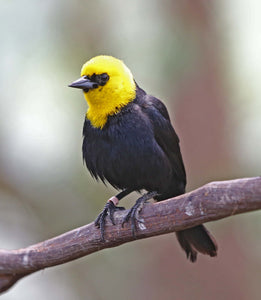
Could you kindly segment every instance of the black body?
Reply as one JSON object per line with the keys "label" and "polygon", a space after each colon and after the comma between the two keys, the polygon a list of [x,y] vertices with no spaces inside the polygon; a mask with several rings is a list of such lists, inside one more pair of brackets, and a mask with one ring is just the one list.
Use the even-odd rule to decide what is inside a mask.
{"label": "black body", "polygon": [[[122,190],[126,189],[136,191],[144,189],[148,191],[155,191],[160,195],[155,197],[155,200],[159,201],[185,193],[186,179],[186,175],[179,145],[179,139],[172,126],[170,120],[166,107],[161,101],[154,97],[146,94],[142,89],[137,86],[136,91],[136,99],[124,107],[116,114],[109,117],[107,123],[102,129],[93,127],[88,119],[85,119],[83,131],[83,157],[90,172],[96,179],[100,178],[103,182],[107,181],[116,188]],[[196,250],[208,254],[212,256],[216,255],[216,246],[206,231],[204,226],[201,225],[190,229],[176,233],[182,247],[186,252],[191,261],[196,261]],[[196,242],[191,239],[191,233],[193,231]]]}
{"label": "black body", "polygon": [[148,191],[157,191],[160,195],[160,200],[179,195],[185,192],[186,176],[179,146],[179,140],[170,122],[168,113],[165,106],[160,100],[148,95],[141,89],[137,87],[137,96],[135,100],[131,102],[115,115],[110,116],[103,130],[93,127],[88,119],[85,119],[83,133],[84,137],[83,144],[83,157],[91,174],[97,179],[105,180],[118,189],[130,189],[134,191],[144,189]]}

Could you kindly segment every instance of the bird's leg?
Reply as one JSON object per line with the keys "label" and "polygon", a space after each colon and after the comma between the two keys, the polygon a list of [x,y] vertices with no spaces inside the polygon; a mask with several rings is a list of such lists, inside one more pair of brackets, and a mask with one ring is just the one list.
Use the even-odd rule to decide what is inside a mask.
{"label": "bird's leg", "polygon": [[125,217],[122,223],[122,226],[124,226],[124,224],[130,220],[131,220],[131,228],[133,237],[135,237],[136,236],[137,228],[136,222],[143,223],[143,221],[139,219],[139,214],[143,207],[144,203],[150,199],[158,195],[159,194],[155,191],[151,192],[149,192],[144,195],[137,200],[134,206],[133,206]]}
{"label": "bird's leg", "polygon": [[128,189],[124,190],[115,196],[114,196],[109,199],[108,200],[104,207],[104,208],[100,214],[99,214],[94,223],[99,229],[100,227],[101,236],[101,240],[104,241],[105,241],[104,235],[105,231],[105,224],[106,216],[109,215],[110,217],[110,219],[113,225],[115,225],[114,214],[115,211],[120,210],[125,210],[125,208],[123,207],[118,207],[119,200],[120,200],[127,195],[133,191],[131,190]]}

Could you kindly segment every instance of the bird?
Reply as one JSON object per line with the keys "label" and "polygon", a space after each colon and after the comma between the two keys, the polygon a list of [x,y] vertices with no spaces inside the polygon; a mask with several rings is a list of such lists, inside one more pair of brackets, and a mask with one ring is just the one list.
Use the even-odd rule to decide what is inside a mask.
{"label": "bird", "polygon": [[[107,201],[102,211],[95,220],[95,225],[99,228],[101,235],[101,240],[105,242],[105,220],[108,215],[115,226],[114,213],[118,210],[124,210],[118,204],[122,198],[133,192],[146,191],[136,202],[123,219],[122,223],[131,222],[131,229],[134,237],[138,229],[137,223],[142,222],[139,218],[139,213],[145,203],[150,199],[157,201],[162,201],[185,193],[186,181],[186,173],[180,149],[179,139],[173,127],[165,104],[160,100],[146,93],[136,82],[130,70],[123,61],[112,56],[106,55],[99,55],[90,59],[82,66],[80,78],[72,82],[69,87],[81,89],[88,104],[88,109],[84,119],[82,153],[84,161],[91,175],[97,180],[110,184],[120,192]],[[217,255],[217,244],[214,238],[203,224],[191,228],[176,232],[177,239],[181,247],[185,252],[188,259],[192,262],[196,261],[198,252],[213,257]]]}

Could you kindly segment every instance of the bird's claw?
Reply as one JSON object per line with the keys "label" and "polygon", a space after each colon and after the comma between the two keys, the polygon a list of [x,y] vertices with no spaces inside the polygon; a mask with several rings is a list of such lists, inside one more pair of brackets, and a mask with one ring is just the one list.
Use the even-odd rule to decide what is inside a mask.
{"label": "bird's claw", "polygon": [[139,218],[139,214],[142,209],[145,202],[146,201],[137,201],[133,207],[132,207],[124,218],[122,223],[122,227],[124,227],[124,224],[130,221],[131,221],[131,229],[133,237],[137,238],[136,237],[137,227],[137,223],[144,223],[144,220]]}
{"label": "bird's claw", "polygon": [[[131,220],[131,229],[133,237],[136,238],[137,226],[137,224],[144,224],[144,221],[144,220],[139,218],[139,214],[143,207],[146,202],[150,199],[158,195],[159,194],[155,191],[151,192],[150,192],[144,195],[137,200],[133,207],[132,207],[124,218],[122,224],[122,228],[124,225],[124,224]],[[139,226],[140,228],[144,227],[144,225],[143,226]]]}
{"label": "bird's claw", "polygon": [[[131,228],[133,237],[136,238],[137,226],[137,224],[144,224],[144,220],[139,218],[139,214],[143,207],[144,203],[145,203],[150,199],[154,197],[159,194],[158,193],[154,191],[146,194],[139,198],[124,218],[122,224],[123,228],[124,224],[131,220]],[[125,208],[116,206],[119,202],[118,198],[115,196],[111,198],[110,198],[106,204],[102,212],[99,214],[94,223],[98,228],[100,228],[101,235],[101,239],[104,243],[105,239],[104,237],[105,231],[105,223],[106,217],[108,214],[113,225],[115,225],[114,214],[115,210],[125,210]]]}
{"label": "bird's claw", "polygon": [[95,226],[99,228],[101,233],[101,239],[104,243],[105,239],[104,235],[105,233],[105,223],[106,217],[108,214],[113,225],[115,225],[114,212],[118,210],[125,210],[125,208],[116,206],[115,205],[112,201],[108,201],[104,207],[103,211],[100,213],[94,222]]}

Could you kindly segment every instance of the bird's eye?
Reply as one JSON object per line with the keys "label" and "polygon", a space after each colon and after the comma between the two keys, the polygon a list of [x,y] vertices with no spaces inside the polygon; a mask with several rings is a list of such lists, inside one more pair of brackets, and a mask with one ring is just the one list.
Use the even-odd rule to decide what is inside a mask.
{"label": "bird's eye", "polygon": [[104,81],[108,81],[109,77],[107,73],[104,73],[100,75],[100,76],[103,82]]}
{"label": "bird's eye", "polygon": [[103,74],[99,75],[99,84],[102,86],[104,86],[109,79],[109,75],[106,73],[101,73]]}

